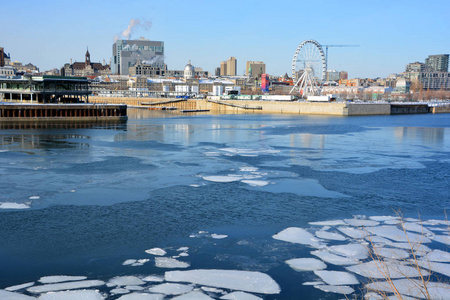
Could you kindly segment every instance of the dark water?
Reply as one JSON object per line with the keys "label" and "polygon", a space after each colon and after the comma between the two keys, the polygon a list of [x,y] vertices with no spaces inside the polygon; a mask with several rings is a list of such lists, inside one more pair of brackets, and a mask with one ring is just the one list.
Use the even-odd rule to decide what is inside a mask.
{"label": "dark water", "polygon": [[[339,299],[339,295],[320,291],[310,286],[301,286],[302,282],[316,280],[311,272],[295,272],[283,262],[288,259],[298,257],[312,250],[303,245],[291,245],[272,239],[272,235],[290,226],[305,227],[312,221],[351,218],[355,215],[394,215],[398,210],[407,217],[444,219],[449,206],[450,118],[449,114],[396,116],[340,117],[274,115],[201,115],[184,116],[143,111],[130,111],[130,119],[124,123],[86,124],[3,125],[0,134],[0,204],[22,204],[27,209],[0,209],[0,289],[13,285],[34,281],[45,275],[83,275],[93,279],[107,280],[117,275],[164,274],[164,270],[149,263],[139,267],[121,266],[124,260],[132,258],[150,258],[143,251],[157,246],[173,252],[180,246],[190,246],[189,260],[192,269],[213,268],[259,271],[269,274],[281,286],[281,293],[267,299],[296,299],[299,294],[304,298]],[[242,181],[224,182],[222,176],[209,181],[202,177],[231,175],[266,182],[266,186],[252,186]],[[200,231],[229,235],[224,239],[212,239],[205,236],[188,237]]]}

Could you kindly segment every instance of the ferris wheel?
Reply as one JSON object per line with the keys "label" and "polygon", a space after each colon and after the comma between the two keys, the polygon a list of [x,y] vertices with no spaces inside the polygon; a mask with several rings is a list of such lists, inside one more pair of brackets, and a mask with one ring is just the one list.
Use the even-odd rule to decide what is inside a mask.
{"label": "ferris wheel", "polygon": [[305,98],[309,95],[318,95],[320,92],[320,85],[325,79],[327,66],[325,56],[321,45],[316,40],[304,40],[297,48],[294,54],[292,62],[292,74],[294,85],[290,92],[291,94],[295,91],[300,93]]}

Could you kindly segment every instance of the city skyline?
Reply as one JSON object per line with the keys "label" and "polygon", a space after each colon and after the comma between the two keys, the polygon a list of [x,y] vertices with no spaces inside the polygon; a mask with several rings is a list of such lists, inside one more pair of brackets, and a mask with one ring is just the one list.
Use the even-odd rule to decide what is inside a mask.
{"label": "city skyline", "polygon": [[375,4],[349,0],[344,3],[328,1],[317,3],[286,1],[278,5],[264,1],[229,2],[203,1],[172,1],[168,2],[136,1],[125,4],[119,1],[61,1],[54,3],[48,0],[37,2],[25,0],[1,4],[6,12],[1,20],[0,44],[11,56],[11,60],[35,64],[42,71],[54,68],[60,68],[71,59],[81,62],[88,46],[93,61],[109,61],[112,55],[112,47],[115,38],[138,39],[142,36],[153,41],[163,41],[165,46],[165,61],[169,69],[183,69],[190,59],[195,67],[200,67],[212,74],[222,61],[230,57],[237,57],[237,75],[244,75],[246,61],[264,61],[268,74],[275,75],[290,74],[292,57],[296,48],[304,39],[315,39],[321,44],[357,44],[361,47],[329,49],[328,68],[348,72],[350,77],[385,77],[392,73],[403,73],[407,64],[417,61],[424,62],[429,55],[450,53],[450,42],[446,31],[450,24],[447,13],[450,9],[450,1],[437,0],[426,3],[419,1],[380,1]]}

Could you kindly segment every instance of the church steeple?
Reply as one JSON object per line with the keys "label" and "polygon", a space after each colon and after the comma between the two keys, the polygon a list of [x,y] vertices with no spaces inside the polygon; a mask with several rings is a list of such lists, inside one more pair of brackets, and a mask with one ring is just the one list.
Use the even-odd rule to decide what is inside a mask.
{"label": "church steeple", "polygon": [[85,62],[86,66],[90,65],[90,54],[88,50],[88,47],[85,55]]}

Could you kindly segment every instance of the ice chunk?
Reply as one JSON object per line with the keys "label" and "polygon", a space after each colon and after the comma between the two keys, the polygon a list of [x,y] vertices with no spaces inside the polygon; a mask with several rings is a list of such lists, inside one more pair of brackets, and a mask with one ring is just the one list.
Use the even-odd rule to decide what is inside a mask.
{"label": "ice chunk", "polygon": [[338,245],[329,247],[329,250],[336,253],[336,254],[355,259],[365,259],[367,258],[369,253],[367,248],[364,246],[360,244],[348,244],[346,245]]}
{"label": "ice chunk", "polygon": [[103,300],[104,298],[100,293],[99,291],[93,290],[81,290],[77,291],[69,291],[53,292],[42,295],[39,298],[39,300],[81,300],[79,299],[88,300]]}
{"label": "ice chunk", "polygon": [[262,298],[256,296],[248,293],[237,291],[239,292],[233,292],[223,296],[219,299],[230,300],[261,300]]}
{"label": "ice chunk", "polygon": [[[373,260],[368,262],[357,265],[352,266],[345,268],[349,271],[368,278],[384,279],[389,278],[393,279],[404,278],[411,278],[420,276],[420,274],[416,268],[406,265],[397,261],[385,261]],[[425,276],[430,274],[423,269],[421,274]]]}
{"label": "ice chunk", "polygon": [[122,264],[123,265],[131,265],[137,262],[137,260],[135,259],[129,259],[125,260]]}
{"label": "ice chunk", "polygon": [[400,217],[386,216],[370,216],[369,219],[380,222],[390,221],[394,220],[398,220],[399,218]]}
{"label": "ice chunk", "polygon": [[314,275],[315,274],[321,278],[324,282],[330,285],[348,285],[359,284],[359,282],[353,274],[347,272],[337,271],[314,271]]}
{"label": "ice chunk", "polygon": [[63,275],[61,276],[49,276],[41,277],[38,281],[45,284],[50,283],[55,283],[71,281],[78,281],[87,279],[87,277],[83,276],[67,276]]}
{"label": "ice chunk", "polygon": [[213,234],[211,234],[211,237],[215,239],[223,239],[228,237],[228,235]]}
{"label": "ice chunk", "polygon": [[115,288],[117,289],[113,289],[109,292],[112,292],[110,293],[114,295],[121,294],[126,294],[130,292],[129,290],[122,288]]}
{"label": "ice chunk", "polygon": [[367,227],[378,226],[380,223],[376,221],[363,219],[344,219],[344,223],[345,222],[350,225],[357,227]]}
{"label": "ice chunk", "polygon": [[317,285],[324,285],[325,283],[321,281],[315,281],[313,282],[303,282],[302,285],[308,286],[310,285],[314,285],[312,286]]}
{"label": "ice chunk", "polygon": [[39,200],[40,198],[40,196],[32,196],[28,198],[31,200]]}
{"label": "ice chunk", "polygon": [[214,269],[210,270],[204,269],[197,269],[199,270],[179,271],[170,271],[165,273],[165,277],[166,281],[183,282],[187,282],[221,288],[231,289],[266,294],[276,294],[280,292],[280,288],[276,282],[268,275],[260,272],[231,270],[220,270]]}
{"label": "ice chunk", "polygon": [[126,295],[122,296],[116,300],[162,300],[165,298],[164,295],[160,294],[156,294],[140,293],[133,293]]}
{"label": "ice chunk", "polygon": [[234,176],[228,175],[230,176],[207,176],[203,177],[203,179],[208,181],[226,183],[230,182],[239,181],[243,179],[243,177],[241,176]]}
{"label": "ice chunk", "polygon": [[256,167],[250,167],[246,166],[248,167],[240,167],[240,171],[243,172],[254,172],[258,171],[258,168]]}
{"label": "ice chunk", "polygon": [[410,255],[411,254],[406,251],[401,249],[392,248],[388,248],[376,246],[374,246],[373,249],[375,255],[387,258],[396,259],[405,259],[409,257]]}
{"label": "ice chunk", "polygon": [[193,287],[192,285],[181,284],[171,283],[162,283],[164,284],[157,285],[149,288],[149,292],[156,293],[168,295],[178,295],[186,293],[192,291]]}
{"label": "ice chunk", "polygon": [[355,239],[359,239],[364,238],[368,236],[368,234],[365,230],[361,228],[345,227],[338,227],[337,229],[348,236]]}
{"label": "ice chunk", "polygon": [[316,236],[323,239],[333,240],[342,241],[346,240],[346,238],[340,234],[327,231],[321,230],[315,232]]}
{"label": "ice chunk", "polygon": [[137,277],[135,276],[117,276],[119,277],[115,277],[109,280],[108,285],[109,286],[120,286],[137,285],[141,285],[145,284],[145,282]]}
{"label": "ice chunk", "polygon": [[371,244],[380,243],[384,244],[388,244],[392,243],[392,241],[387,239],[380,236],[368,236],[364,238]]}
{"label": "ice chunk", "polygon": [[33,297],[24,295],[8,291],[2,290],[0,290],[0,299],[5,300],[34,300],[37,298]]}
{"label": "ice chunk", "polygon": [[193,291],[173,298],[171,299],[182,300],[212,300],[214,299],[206,295],[200,291]]}
{"label": "ice chunk", "polygon": [[430,239],[422,235],[416,234],[408,231],[407,236],[404,231],[395,226],[382,225],[384,226],[372,227],[365,229],[373,234],[387,238],[397,242],[402,242],[423,243],[430,243],[431,241]]}
{"label": "ice chunk", "polygon": [[140,286],[134,285],[128,285],[124,287],[126,288],[125,289],[132,291],[141,291],[145,288]]}
{"label": "ice chunk", "polygon": [[348,286],[343,285],[339,286],[327,285],[315,285],[314,287],[323,291],[328,292],[343,294],[352,294],[354,291],[354,289]]}
{"label": "ice chunk", "polygon": [[437,250],[433,250],[433,251],[426,254],[424,258],[424,260],[436,262],[450,262],[450,253],[445,251]]}
{"label": "ice chunk", "polygon": [[27,288],[34,285],[36,283],[32,282],[28,282],[30,283],[26,283],[18,285],[12,286],[5,288],[6,291],[16,291],[18,290]]}
{"label": "ice chunk", "polygon": [[440,235],[435,235],[434,238],[434,240],[439,242],[450,246],[450,236]]}
{"label": "ice chunk", "polygon": [[185,262],[180,261],[172,258],[162,257],[156,257],[155,260],[155,266],[161,268],[186,268],[190,266],[190,264]]}
{"label": "ice chunk", "polygon": [[148,276],[142,279],[143,281],[150,282],[163,282],[164,280],[165,279],[161,276],[153,275],[149,275],[151,276]]}
{"label": "ice chunk", "polygon": [[285,261],[291,268],[297,271],[307,271],[322,270],[326,268],[327,266],[322,261],[312,258],[298,258],[296,259],[292,259]]}
{"label": "ice chunk", "polygon": [[80,289],[101,286],[105,284],[105,282],[104,281],[96,280],[86,280],[82,281],[79,281],[60,283],[49,284],[45,285],[35,286],[28,288],[27,291],[31,293],[40,293],[56,291],[76,289]]}
{"label": "ice chunk", "polygon": [[268,185],[269,183],[268,181],[256,180],[242,180],[241,182],[248,184],[248,185],[256,187],[260,187]]}
{"label": "ice chunk", "polygon": [[310,225],[319,226],[337,226],[346,225],[346,223],[342,220],[330,220],[328,221],[310,222],[309,223]]}
{"label": "ice chunk", "polygon": [[189,254],[185,252],[183,252],[178,255],[181,257],[185,257],[189,256]]}
{"label": "ice chunk", "polygon": [[188,251],[189,249],[189,247],[181,247],[176,250],[180,252]]}
{"label": "ice chunk", "polygon": [[[400,294],[420,298],[424,298],[423,289],[423,285],[422,281],[413,279],[400,279],[396,280],[393,280],[392,283]],[[429,282],[427,284],[427,290],[430,296],[430,299],[448,299],[448,292],[450,289],[450,285],[445,283]],[[368,289],[394,293],[393,288],[389,282],[383,281],[376,281],[378,282],[373,282],[367,285]]]}
{"label": "ice chunk", "polygon": [[446,276],[450,277],[450,264],[437,262],[433,262],[420,260],[416,262],[418,263],[417,264],[422,267],[435,272],[446,275]]}
{"label": "ice chunk", "polygon": [[313,251],[310,253],[318,257],[324,261],[331,264],[338,265],[350,265],[359,263],[359,260],[352,258],[345,257],[333,254],[328,251],[324,250],[316,250],[318,251]]}
{"label": "ice chunk", "polygon": [[309,245],[315,248],[320,248],[324,246],[320,243],[321,240],[316,238],[310,233],[304,229],[295,227],[290,227],[272,236],[275,239],[293,243],[303,244],[305,245]]}
{"label": "ice chunk", "polygon": [[144,251],[149,254],[158,256],[162,256],[166,255],[167,252],[164,250],[160,248],[152,248]]}
{"label": "ice chunk", "polygon": [[411,231],[420,233],[432,236],[435,234],[431,232],[431,231],[421,225],[417,223],[411,222],[406,222],[402,224],[404,225],[403,226],[407,231]]}
{"label": "ice chunk", "polygon": [[1,203],[0,204],[0,209],[26,209],[30,208],[30,206],[26,204],[21,203],[9,202],[3,202]]}

